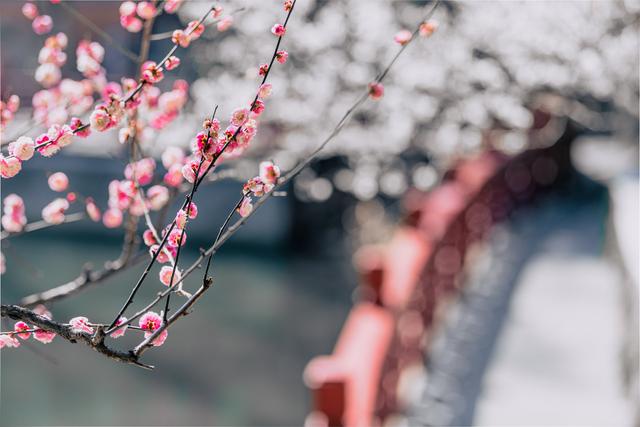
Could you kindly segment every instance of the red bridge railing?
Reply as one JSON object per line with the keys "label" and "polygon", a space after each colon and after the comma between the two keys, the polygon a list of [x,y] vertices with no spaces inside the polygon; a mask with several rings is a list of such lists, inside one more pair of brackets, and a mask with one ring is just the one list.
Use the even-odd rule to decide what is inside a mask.
{"label": "red bridge railing", "polygon": [[569,149],[576,132],[572,124],[537,110],[530,136],[530,146],[546,146],[528,150],[513,158],[491,151],[461,162],[447,174],[443,183],[428,193],[412,192],[405,197],[406,213],[404,224],[399,226],[387,245],[362,247],[355,255],[363,298],[351,310],[332,354],[314,358],[306,367],[304,378],[313,395],[313,406],[307,425],[352,426],[373,426],[382,424],[385,418],[403,409],[397,391],[401,376],[410,367],[422,364],[439,317],[458,292],[468,250],[473,243],[482,239],[494,224],[505,219],[516,206],[563,179],[571,169]]}

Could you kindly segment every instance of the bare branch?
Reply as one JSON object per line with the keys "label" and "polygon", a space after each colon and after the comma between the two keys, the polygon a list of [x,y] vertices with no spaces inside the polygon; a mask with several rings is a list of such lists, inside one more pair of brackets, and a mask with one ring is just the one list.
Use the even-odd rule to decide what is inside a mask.
{"label": "bare branch", "polygon": [[153,366],[142,363],[138,361],[138,356],[131,352],[124,352],[113,349],[105,345],[104,340],[105,336],[103,327],[98,327],[96,331],[93,335],[83,332],[75,332],[70,326],[59,323],[37,314],[31,310],[15,305],[7,305],[1,304],[0,316],[23,321],[36,326],[43,330],[54,333],[64,339],[72,343],[76,343],[81,342],[100,354],[117,361],[128,364],[132,364],[147,369],[153,369]]}

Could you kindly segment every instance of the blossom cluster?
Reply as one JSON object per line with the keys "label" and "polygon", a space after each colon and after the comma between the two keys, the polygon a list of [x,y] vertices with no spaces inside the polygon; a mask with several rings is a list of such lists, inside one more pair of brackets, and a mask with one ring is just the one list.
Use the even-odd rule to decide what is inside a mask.
{"label": "blossom cluster", "polygon": [[[36,326],[30,325],[23,321],[19,321],[14,324],[14,331],[0,333],[0,349],[6,347],[18,348],[21,344],[18,339],[27,340],[33,335],[34,339],[44,344],[51,343],[57,334],[47,331]],[[158,329],[163,325],[162,317],[153,311],[150,311],[143,314],[139,319],[138,324],[139,329],[144,332],[144,337],[148,338]],[[96,325],[90,322],[88,318],[84,316],[78,316],[68,320],[68,325],[72,333],[84,333],[94,335]],[[110,333],[111,337],[116,339],[123,336],[126,332],[129,326],[126,317],[120,317],[115,324],[116,329]],[[167,340],[168,333],[165,328],[153,341],[151,345],[160,346]],[[44,306],[39,305],[34,310],[35,313],[47,319],[52,320],[52,315]]]}
{"label": "blossom cluster", "polygon": [[27,223],[27,219],[25,213],[25,205],[23,199],[19,196],[15,194],[10,194],[4,198],[3,203],[2,227],[9,232],[20,232]]}
{"label": "blossom cluster", "polygon": [[[20,347],[20,342],[15,336],[27,341],[33,334],[34,339],[44,344],[52,342],[56,335],[55,333],[43,330],[37,327],[28,325],[27,322],[19,321],[15,323],[13,333],[0,335],[0,348],[9,347]],[[33,309],[33,311],[40,316],[50,320],[53,318],[51,314],[44,306],[40,305]]]}
{"label": "blossom cluster", "polygon": [[52,30],[53,26],[53,22],[52,18],[48,15],[40,15],[37,7],[34,3],[30,2],[26,2],[22,8],[22,12],[24,16],[28,19],[32,21],[32,28],[35,33],[39,35],[47,34]]}
{"label": "blossom cluster", "polygon": [[281,173],[279,167],[268,161],[259,163],[259,175],[248,180],[243,187],[242,194],[243,194],[243,198],[237,209],[239,214],[243,217],[249,216],[253,210],[252,200],[251,196],[261,197],[267,193],[271,192],[277,183]]}
{"label": "blossom cluster", "polygon": [[68,42],[68,37],[61,32],[53,36],[47,37],[44,44],[39,53],[38,58],[39,66],[36,70],[35,75],[35,80],[45,88],[49,88],[60,82],[62,74],[60,68],[66,64],[67,56],[64,50],[67,46]]}
{"label": "blossom cluster", "polygon": [[8,97],[6,101],[0,101],[0,133],[3,132],[6,127],[13,119],[20,106],[20,99],[17,95],[13,94]]}

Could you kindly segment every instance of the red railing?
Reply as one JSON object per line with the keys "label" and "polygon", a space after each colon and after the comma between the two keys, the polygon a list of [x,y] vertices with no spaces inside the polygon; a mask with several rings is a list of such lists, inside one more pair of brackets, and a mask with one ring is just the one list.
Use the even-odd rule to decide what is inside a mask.
{"label": "red railing", "polygon": [[397,393],[400,377],[406,369],[417,364],[421,365],[440,314],[444,311],[461,286],[460,280],[469,246],[484,237],[494,224],[504,219],[517,204],[528,200],[539,191],[557,182],[570,167],[569,146],[575,135],[573,127],[538,110],[530,136],[531,145],[540,145],[549,141],[557,142],[545,148],[531,149],[515,157],[489,152],[459,163],[447,176],[443,183],[428,193],[412,192],[405,197],[406,213],[404,224],[398,227],[388,245],[362,247],[354,256],[360,273],[361,301],[355,304],[343,328],[333,353],[313,359],[305,371],[305,381],[313,394],[313,410],[307,421],[307,425],[352,426],[379,426],[386,417],[403,409]]}

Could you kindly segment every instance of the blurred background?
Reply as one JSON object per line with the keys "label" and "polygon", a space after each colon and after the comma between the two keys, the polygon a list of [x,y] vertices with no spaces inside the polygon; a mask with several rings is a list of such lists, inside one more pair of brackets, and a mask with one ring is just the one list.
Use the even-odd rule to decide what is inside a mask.
{"label": "blurred background", "polygon": [[[442,2],[435,13],[439,31],[410,45],[389,74],[383,100],[365,103],[342,133],[287,188],[287,197],[273,197],[216,256],[213,266],[214,286],[190,316],[173,327],[165,345],[144,355],[154,372],[115,363],[83,347],[57,339],[46,346],[34,341],[1,352],[1,403],[2,425],[458,425],[640,425],[638,382],[638,184],[639,2],[621,1]],[[299,0],[283,42],[290,59],[268,76],[275,89],[260,120],[260,131],[243,157],[225,163],[218,180],[198,192],[199,217],[189,224],[189,241],[181,258],[188,266],[211,241],[238,197],[242,182],[256,173],[258,162],[269,158],[286,171],[317,146],[398,49],[392,38],[401,29],[413,29],[431,3],[421,1]],[[158,85],[164,92],[178,78],[190,82],[189,101],[181,116],[164,129],[141,134],[143,151],[157,157],[169,146],[188,146],[215,103],[222,119],[252,98],[257,82],[256,66],[270,58],[274,39],[268,30],[284,16],[280,2],[238,1],[223,2],[235,25],[224,33],[211,26],[187,49],[180,49],[181,64]],[[97,270],[120,255],[123,233],[86,219],[2,239],[7,272],[1,278],[4,305],[75,279],[85,269]],[[42,208],[57,195],[45,186],[50,172],[65,171],[73,191],[93,198],[106,209],[109,181],[120,178],[129,156],[114,130],[79,139],[53,158],[33,157],[16,178],[2,181],[2,197],[15,192],[25,198],[28,222],[40,221]],[[4,144],[25,133],[35,137],[47,128],[33,120],[31,97],[41,88],[33,78],[42,42],[21,12],[22,1],[0,3],[1,96],[20,95],[23,107],[1,136]],[[144,266],[139,265],[48,306],[56,320],[82,315],[108,323]],[[136,74],[136,65],[65,8],[46,1],[36,3],[70,39],[63,76],[82,79],[75,66],[75,47],[80,39],[97,40],[107,49],[103,63],[109,81]],[[120,27],[117,1],[74,1],[72,7],[108,33],[114,42],[138,53],[141,37]],[[174,15],[160,14],[153,26],[154,35],[174,30],[203,15],[212,2],[186,1]],[[169,38],[152,42],[148,57],[159,61],[171,46]],[[157,282],[141,290],[140,305],[160,289]],[[114,343],[122,348],[136,344],[131,333]],[[186,289],[196,289],[197,275],[186,280]],[[3,318],[2,331],[14,327]]]}

